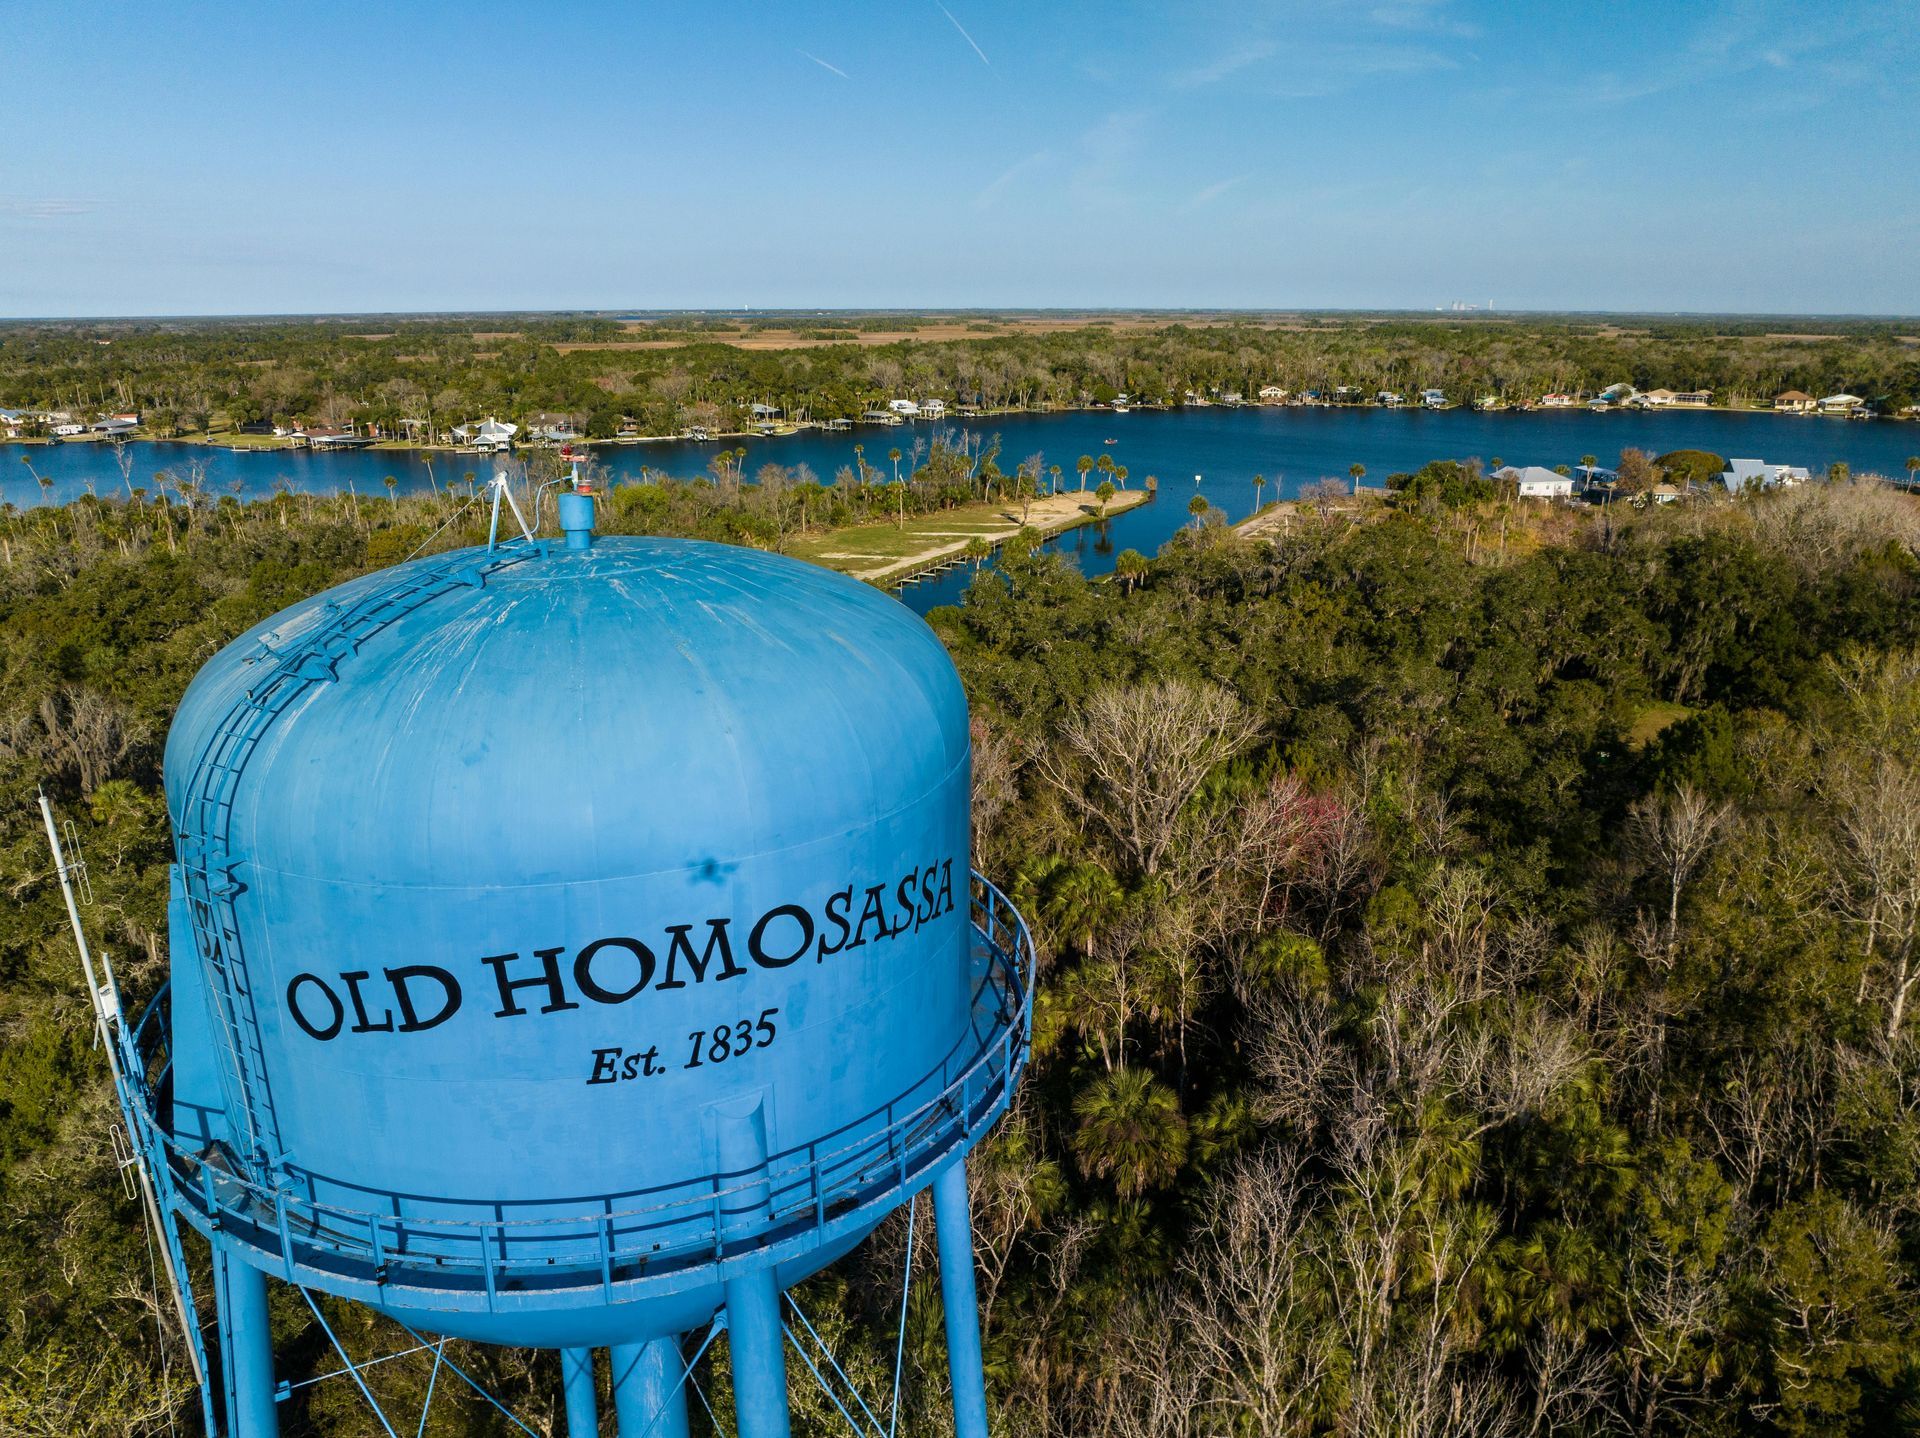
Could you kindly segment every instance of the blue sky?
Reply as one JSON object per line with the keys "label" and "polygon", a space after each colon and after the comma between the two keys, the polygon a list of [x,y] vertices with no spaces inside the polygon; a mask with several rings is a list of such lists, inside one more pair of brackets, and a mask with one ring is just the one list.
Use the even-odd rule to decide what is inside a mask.
{"label": "blue sky", "polygon": [[0,59],[0,316],[547,308],[1048,306],[1429,307],[1458,299],[1524,308],[1920,313],[1920,2],[1789,4],[1276,3],[1047,5],[996,0],[813,4],[192,3],[11,0]]}

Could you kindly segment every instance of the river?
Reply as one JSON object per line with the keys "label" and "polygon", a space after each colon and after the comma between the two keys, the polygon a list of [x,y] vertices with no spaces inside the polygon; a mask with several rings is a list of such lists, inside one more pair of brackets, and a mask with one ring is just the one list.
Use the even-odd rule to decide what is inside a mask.
{"label": "river", "polygon": [[[1264,501],[1289,496],[1321,478],[1346,479],[1350,465],[1363,464],[1369,485],[1437,458],[1500,460],[1511,464],[1572,465],[1589,452],[1609,464],[1628,446],[1661,452],[1684,448],[1805,466],[1819,473],[1840,460],[1857,472],[1903,477],[1906,456],[1920,452],[1920,425],[1717,411],[1426,411],[1418,409],[1209,407],[1117,415],[1102,411],[1000,416],[943,423],[943,428],[1000,436],[1003,470],[1036,453],[1063,469],[1063,484],[1077,486],[1076,458],[1107,453],[1130,471],[1130,489],[1157,475],[1160,496],[1105,523],[1066,533],[1052,541],[1092,575],[1111,570],[1113,555],[1129,547],[1151,555],[1190,518],[1186,506],[1196,491],[1235,522],[1255,508],[1254,474],[1267,476]],[[204,461],[208,493],[266,497],[283,484],[303,492],[383,495],[388,475],[405,494],[490,472],[493,460],[477,455],[391,451],[240,451],[165,442],[135,442],[131,483],[152,489],[154,474]],[[639,478],[643,467],[682,478],[697,477],[723,445],[746,445],[748,477],[762,464],[809,465],[823,482],[853,460],[853,445],[863,444],[868,464],[891,478],[887,450],[897,446],[910,458],[915,439],[927,440],[932,427],[920,424],[705,443],[667,442],[595,447],[615,484]],[[123,487],[111,446],[88,444],[0,447],[0,499],[24,507]],[[901,596],[918,611],[957,600],[972,574],[958,570],[906,589]],[[19,457],[52,486],[42,489]]]}

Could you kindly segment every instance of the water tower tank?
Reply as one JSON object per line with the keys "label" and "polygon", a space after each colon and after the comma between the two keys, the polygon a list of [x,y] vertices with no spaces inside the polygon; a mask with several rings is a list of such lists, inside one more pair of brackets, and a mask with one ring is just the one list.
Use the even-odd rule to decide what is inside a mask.
{"label": "water tower tank", "polygon": [[[423,1330],[486,1342],[632,1353],[730,1309],[746,1313],[844,1252],[911,1193],[956,1172],[967,1147],[1004,1107],[1024,1057],[1027,995],[1019,917],[970,873],[968,709],[951,661],[925,623],[887,595],[811,565],[736,547],[660,539],[592,539],[574,495],[569,540],[438,555],[352,581],[277,614],[218,653],[189,687],[167,741],[166,784],[177,847],[164,1157],[184,1213],[248,1268],[363,1301]],[[753,1343],[734,1314],[736,1350]]]}

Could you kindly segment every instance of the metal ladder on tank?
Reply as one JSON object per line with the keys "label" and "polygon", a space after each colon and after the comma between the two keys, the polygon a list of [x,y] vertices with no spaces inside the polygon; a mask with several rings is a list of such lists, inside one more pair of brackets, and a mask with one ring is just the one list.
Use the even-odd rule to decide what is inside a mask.
{"label": "metal ladder on tank", "polygon": [[218,1070],[228,1110],[241,1114],[247,1127],[247,1165],[266,1177],[285,1160],[266,1074],[264,1046],[233,900],[243,889],[230,848],[233,807],[243,775],[262,741],[284,714],[315,687],[337,680],[337,665],[386,628],[444,594],[483,586],[488,576],[542,552],[538,540],[495,548],[479,559],[463,553],[396,569],[390,579],[349,602],[326,604],[323,619],[281,649],[264,639],[246,662],[270,665],[264,679],[247,687],[219,721],[195,763],[181,819],[180,868],[189,921],[222,1032]]}

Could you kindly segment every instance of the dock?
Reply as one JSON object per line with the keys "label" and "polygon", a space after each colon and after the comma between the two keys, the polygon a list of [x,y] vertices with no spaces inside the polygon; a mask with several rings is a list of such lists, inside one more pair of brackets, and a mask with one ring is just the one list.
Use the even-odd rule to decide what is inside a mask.
{"label": "dock", "polygon": [[[904,528],[890,522],[873,522],[807,538],[790,545],[787,553],[891,589],[971,563],[965,551],[978,538],[995,549],[1022,530],[1020,504],[997,501],[971,504],[933,513],[909,516]],[[1101,519],[1099,500],[1090,492],[1072,490],[1034,499],[1028,507],[1025,526],[1045,538]],[[1145,502],[1151,495],[1141,489],[1116,493],[1105,509],[1108,518]]]}

